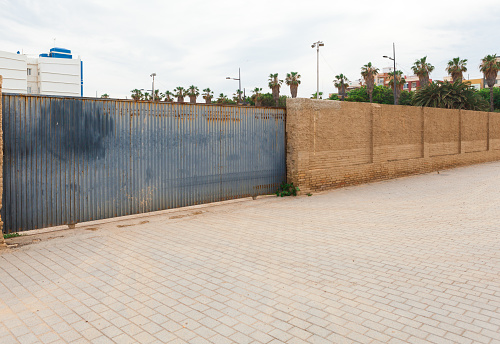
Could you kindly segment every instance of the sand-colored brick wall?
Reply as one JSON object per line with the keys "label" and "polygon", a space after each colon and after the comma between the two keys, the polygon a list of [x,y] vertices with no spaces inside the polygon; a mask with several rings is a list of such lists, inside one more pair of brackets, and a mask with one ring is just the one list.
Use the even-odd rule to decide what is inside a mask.
{"label": "sand-colored brick wall", "polygon": [[496,160],[500,160],[500,114],[483,112],[360,103],[303,99],[287,99],[287,168],[288,180],[300,188],[303,193],[395,177]]}

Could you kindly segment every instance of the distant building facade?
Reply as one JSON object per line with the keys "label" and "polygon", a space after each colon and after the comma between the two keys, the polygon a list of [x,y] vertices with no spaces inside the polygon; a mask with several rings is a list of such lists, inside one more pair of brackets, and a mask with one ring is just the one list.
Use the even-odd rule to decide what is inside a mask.
{"label": "distant building facade", "polygon": [[48,54],[40,54],[38,58],[32,58],[18,52],[17,54],[0,51],[0,73],[3,77],[3,92],[12,93],[50,95],[69,96],[83,96],[83,63],[80,57],[75,58],[71,55],[71,51],[63,48],[52,48]]}
{"label": "distant building facade", "polygon": [[0,51],[0,73],[3,77],[3,86],[2,91],[8,93],[27,93],[27,57],[24,55]]}

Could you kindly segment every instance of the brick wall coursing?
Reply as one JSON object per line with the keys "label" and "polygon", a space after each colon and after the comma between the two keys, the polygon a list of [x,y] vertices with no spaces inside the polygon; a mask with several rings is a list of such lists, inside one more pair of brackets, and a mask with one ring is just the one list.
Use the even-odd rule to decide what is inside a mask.
{"label": "brick wall coursing", "polygon": [[304,99],[287,99],[287,180],[300,188],[303,193],[427,172],[490,161],[500,160],[500,113],[496,113],[360,103]]}

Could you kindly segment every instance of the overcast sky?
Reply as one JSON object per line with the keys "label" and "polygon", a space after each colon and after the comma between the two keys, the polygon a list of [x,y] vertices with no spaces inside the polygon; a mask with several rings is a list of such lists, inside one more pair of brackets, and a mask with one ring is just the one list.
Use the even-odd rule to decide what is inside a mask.
{"label": "overcast sky", "polygon": [[[392,54],[392,42],[396,43],[396,57],[399,69],[409,76],[413,61],[426,55],[436,69],[430,77],[441,80],[445,75],[446,61],[458,56],[469,60],[467,78],[481,77],[478,67],[480,59],[488,54],[500,53],[500,0],[467,1],[457,0],[408,1],[394,0],[334,1],[294,1],[256,0],[243,2],[235,0],[189,1],[39,0],[0,0],[0,50],[30,54],[46,53],[53,45],[70,49],[84,61],[84,96],[92,96],[108,93],[114,98],[130,97],[130,90],[137,88],[151,89],[151,72],[157,73],[155,86],[162,91],[195,85],[202,89],[210,87],[217,95],[222,92],[231,96],[238,87],[238,81],[226,80],[226,76],[237,77],[240,66],[242,83],[248,94],[257,86],[268,92],[267,81],[269,73],[278,73],[283,80],[287,72],[296,71],[303,76],[298,97],[309,97],[316,89],[316,50],[311,48],[313,41],[322,40],[326,45],[320,49],[320,91],[327,94],[335,91],[332,81],[337,74],[343,73],[351,80],[360,79],[360,67],[370,61],[379,68],[388,67],[393,62],[381,57]],[[288,87],[284,86],[281,94],[290,95]]]}

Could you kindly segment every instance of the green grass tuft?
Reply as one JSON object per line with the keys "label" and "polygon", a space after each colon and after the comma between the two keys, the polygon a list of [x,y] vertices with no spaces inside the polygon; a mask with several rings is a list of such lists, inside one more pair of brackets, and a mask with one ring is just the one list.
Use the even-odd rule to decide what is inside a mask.
{"label": "green grass tuft", "polygon": [[22,236],[18,233],[7,233],[9,234],[4,234],[4,239],[8,239],[10,238]]}

